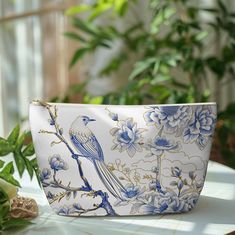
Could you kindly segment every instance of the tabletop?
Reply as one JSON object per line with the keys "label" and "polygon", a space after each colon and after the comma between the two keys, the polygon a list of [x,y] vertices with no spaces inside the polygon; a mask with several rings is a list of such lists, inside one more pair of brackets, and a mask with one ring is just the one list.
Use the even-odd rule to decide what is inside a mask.
{"label": "tabletop", "polygon": [[75,218],[60,216],[56,215],[50,208],[44,194],[37,185],[36,181],[30,182],[25,176],[23,182],[21,183],[23,187],[20,191],[20,195],[34,198],[37,202],[39,206],[39,216],[33,220],[34,224],[23,229],[11,232],[7,232],[7,234],[26,235],[31,234],[35,235],[39,234],[47,235],[74,234],[78,235],[93,234],[131,235],[132,234],[138,235],[177,234],[183,235],[190,234],[224,234],[235,231],[235,171],[230,168],[214,162],[209,162],[207,175],[205,184],[198,202],[195,208],[190,212],[182,214],[153,216],[109,217],[103,217]]}

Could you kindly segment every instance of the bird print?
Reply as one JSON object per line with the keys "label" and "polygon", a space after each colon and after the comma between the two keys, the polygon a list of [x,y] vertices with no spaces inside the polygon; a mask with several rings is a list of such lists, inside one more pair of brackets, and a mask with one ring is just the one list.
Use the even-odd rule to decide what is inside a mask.
{"label": "bird print", "polygon": [[107,167],[104,161],[104,155],[101,147],[96,137],[93,132],[89,129],[87,125],[91,122],[97,120],[87,117],[89,116],[78,116],[72,123],[69,131],[70,139],[76,150],[78,150],[84,157],[88,159],[92,162],[99,177],[109,192],[116,198],[123,200],[122,194],[127,192],[125,188],[117,178]]}

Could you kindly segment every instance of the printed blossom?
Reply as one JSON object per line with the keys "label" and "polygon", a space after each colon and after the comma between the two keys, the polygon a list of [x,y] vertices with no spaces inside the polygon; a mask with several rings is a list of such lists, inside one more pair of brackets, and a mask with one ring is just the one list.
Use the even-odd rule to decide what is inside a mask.
{"label": "printed blossom", "polygon": [[178,150],[179,148],[179,144],[172,141],[164,137],[157,137],[156,139],[151,142],[147,143],[146,148],[150,150],[150,154],[147,155],[147,157],[154,156],[161,156],[164,152],[165,151],[169,151],[169,152]]}
{"label": "printed blossom", "polygon": [[84,210],[80,205],[79,203],[75,203],[71,205],[64,205],[57,210],[57,214],[62,215],[76,215],[74,214],[79,213],[84,212]]}
{"label": "printed blossom", "polygon": [[121,152],[126,151],[130,157],[134,156],[136,152],[140,152],[142,151],[141,142],[143,139],[141,135],[141,133],[145,131],[145,129],[139,128],[138,130],[137,125],[135,122],[134,123],[132,118],[128,118],[127,120],[121,121],[118,122],[118,128],[112,128],[110,132],[112,136],[115,136],[114,143],[113,147],[112,145],[112,150],[117,149]]}
{"label": "printed blossom", "polygon": [[170,192],[163,192],[165,193],[154,192],[147,195],[146,194],[145,202],[143,199],[142,202],[137,202],[133,205],[132,210],[132,214],[138,214],[138,213],[142,214],[151,215],[163,213],[181,212],[185,212],[191,210],[195,205],[198,199],[199,194],[195,193],[187,194],[181,197],[178,197],[176,193],[172,191]]}
{"label": "printed blossom", "polygon": [[164,125],[164,128],[165,132],[170,133],[175,133],[179,131],[181,127],[183,127],[188,120],[189,120],[191,112],[191,110],[189,106],[160,106],[154,107],[154,106],[149,108],[151,109],[144,114],[145,121],[146,121],[148,125],[154,124],[160,126]]}
{"label": "printed blossom", "polygon": [[40,173],[40,177],[41,181],[43,181],[50,178],[51,177],[51,173],[50,169],[46,168],[44,168]]}
{"label": "printed blossom", "polygon": [[122,194],[122,199],[118,199],[114,204],[114,206],[125,206],[129,204],[134,202],[140,198],[142,198],[145,191],[145,188],[140,189],[140,187],[132,184],[127,184],[125,187],[125,192],[123,189]]}
{"label": "printed blossom", "polygon": [[46,195],[47,198],[49,199],[53,199],[54,198],[54,194],[52,194],[49,190]]}
{"label": "printed blossom", "polygon": [[123,199],[129,200],[131,199],[133,200],[137,198],[143,194],[144,190],[143,188],[142,190],[138,187],[140,186],[135,186],[131,184],[129,184],[125,186],[126,191],[123,191]]}
{"label": "printed blossom", "polygon": [[54,171],[63,170],[67,170],[68,168],[68,166],[66,162],[61,159],[60,155],[56,154],[49,158],[49,162],[51,169],[56,170]]}
{"label": "printed blossom", "polygon": [[171,172],[173,177],[179,178],[181,176],[182,170],[177,167],[171,167]]}
{"label": "printed blossom", "polygon": [[202,107],[198,107],[192,120],[187,128],[185,128],[183,134],[183,138],[185,143],[191,143],[196,142],[199,147],[199,148],[203,149],[207,144],[210,137],[211,137],[214,130],[216,120],[216,116],[208,109],[203,109]]}
{"label": "printed blossom", "polygon": [[70,206],[66,205],[65,205],[61,207],[57,210],[57,214],[62,215],[69,215],[73,213],[74,212],[74,208]]}

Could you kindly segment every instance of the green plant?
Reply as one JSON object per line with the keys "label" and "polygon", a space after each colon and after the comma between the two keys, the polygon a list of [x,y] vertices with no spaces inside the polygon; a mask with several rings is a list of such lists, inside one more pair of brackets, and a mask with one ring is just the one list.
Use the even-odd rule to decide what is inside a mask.
{"label": "green plant", "polygon": [[227,164],[235,169],[235,103],[230,103],[225,110],[221,111],[218,115],[218,123],[217,128],[218,144],[220,153],[223,157],[225,161]]}
{"label": "green plant", "polygon": [[17,187],[20,187],[20,182],[14,178],[15,166],[21,178],[26,170],[32,180],[34,173],[38,180],[38,169],[36,159],[33,155],[34,155],[34,149],[30,132],[26,132],[20,133],[20,127],[21,126],[17,125],[10,134],[7,139],[0,137],[0,231],[15,227],[24,226],[32,223],[28,220],[19,218],[15,219],[10,217],[10,200],[16,195],[17,191]]}
{"label": "green plant", "polygon": [[[131,73],[126,75],[126,84],[116,91],[98,97],[94,97],[83,89],[83,98],[82,102],[87,103],[133,104],[154,103],[172,103],[203,102],[214,98],[219,105],[221,86],[234,80],[235,44],[235,13],[230,11],[221,0],[217,0],[214,8],[206,8],[195,2],[187,0],[148,0],[150,21],[141,20],[138,9],[138,1],[114,0],[98,0],[92,5],[85,4],[69,8],[66,13],[72,17],[72,24],[76,30],[64,33],[67,37],[78,42],[79,47],[71,60],[71,67],[89,53],[93,53],[99,48],[104,47],[108,49],[114,47],[116,41],[122,42],[123,46],[120,52],[110,59],[108,64],[99,71],[97,75],[101,78],[116,72],[134,55],[138,58],[134,65]],[[233,134],[228,129],[228,122],[235,124],[230,112],[225,111],[219,115],[219,119],[223,119],[226,112],[226,118],[218,129],[220,137],[222,132],[229,136]],[[134,13],[135,23],[123,30],[115,26],[116,21],[125,22],[127,16],[133,9],[137,9]],[[209,78],[214,79],[216,86],[214,90],[210,87]],[[226,148],[221,148],[222,155],[227,157],[228,143]],[[209,20],[202,20],[202,14],[207,14]],[[235,158],[234,152],[229,152],[230,160]],[[99,24],[98,18],[105,20],[105,24]],[[230,166],[235,167],[229,159]],[[83,18],[78,16],[84,13]],[[67,101],[71,98],[67,95]]]}
{"label": "green plant", "polygon": [[[210,89],[208,78],[212,76],[220,85],[234,79],[234,73],[233,64],[235,60],[234,48],[235,28],[234,13],[229,11],[225,6],[222,1],[218,0],[216,8],[203,8],[192,3],[192,1],[182,0],[170,0],[166,1],[156,0],[149,0],[149,11],[151,15],[151,20],[148,24],[136,16],[136,23],[124,30],[119,30],[118,27],[113,26],[116,20],[125,21],[124,17],[138,1],[105,1],[101,0],[91,5],[81,5],[68,9],[67,13],[71,15],[79,13],[86,12],[87,16],[84,20],[75,16],[72,20],[72,25],[79,30],[65,33],[66,36],[79,42],[79,49],[75,52],[70,64],[72,66],[87,54],[92,53],[100,47],[110,48],[114,46],[114,42],[118,40],[122,42],[124,46],[122,51],[111,59],[109,63],[99,71],[99,76],[108,75],[122,68],[123,63],[127,61],[132,54],[136,55],[140,55],[140,59],[136,62],[131,73],[127,75],[127,84],[116,92],[104,95],[101,100],[102,103],[135,104],[156,102],[154,103],[179,102],[195,102],[205,101],[209,99],[213,92],[219,93],[218,90],[214,91]],[[209,33],[215,36],[214,45],[217,49],[206,55],[200,52],[205,51],[208,46],[207,37]],[[211,15],[211,19],[206,22],[200,20],[200,16],[204,11]],[[105,18],[109,23],[100,26],[95,20],[100,17]],[[119,11],[116,4],[123,10]],[[221,34],[226,40],[221,39]]]}

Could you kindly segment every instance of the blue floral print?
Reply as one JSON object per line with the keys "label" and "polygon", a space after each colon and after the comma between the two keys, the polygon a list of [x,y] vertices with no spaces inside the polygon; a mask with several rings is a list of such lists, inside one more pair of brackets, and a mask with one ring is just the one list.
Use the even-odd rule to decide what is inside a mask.
{"label": "blue floral print", "polygon": [[[43,187],[47,187],[46,195],[50,203],[58,202],[57,213],[61,215],[70,215],[74,216],[87,215],[95,215],[96,210],[103,210],[108,215],[118,215],[120,207],[126,206],[131,210],[126,213],[136,215],[140,214],[149,215],[184,212],[191,210],[196,204],[203,185],[205,176],[201,174],[202,166],[198,174],[199,168],[193,164],[190,165],[191,168],[187,171],[188,168],[183,166],[184,159],[179,158],[191,157],[184,148],[189,143],[193,143],[197,151],[201,151],[207,146],[214,130],[216,119],[215,110],[209,106],[195,105],[196,106],[182,105],[175,105],[161,106],[155,106],[145,107],[142,118],[142,127],[138,125],[134,117],[126,117],[122,118],[122,114],[111,111],[105,108],[108,112],[109,122],[115,123],[114,127],[108,130],[112,138],[111,150],[119,157],[108,163],[105,162],[107,149],[103,149],[103,143],[97,144],[99,139],[91,125],[89,131],[83,132],[80,124],[76,134],[79,138],[79,149],[84,150],[74,152],[63,135],[64,131],[59,126],[54,116],[50,113],[50,122],[49,129],[52,126],[59,129],[54,134],[62,141],[70,152],[78,167],[78,174],[83,182],[82,185],[76,185],[76,181],[64,180],[63,175],[65,170],[68,170],[68,162],[58,154],[54,154],[48,158],[48,168],[43,168],[40,173],[40,177]],[[79,157],[90,158],[99,171],[96,171],[104,174],[109,184],[102,186],[107,186],[105,191],[94,188],[82,167]],[[78,202],[84,194],[96,200],[90,208],[83,208]],[[89,121],[95,121],[87,116],[78,116],[85,121],[85,127]],[[125,161],[128,157],[136,159],[136,165],[131,161]],[[172,156],[168,153],[175,153],[177,156],[175,161]],[[51,147],[56,144],[60,144],[60,142],[52,141]],[[71,204],[66,203],[72,196],[73,200]],[[138,163],[143,161],[146,167],[142,166]],[[45,131],[41,133],[54,133],[52,131]],[[98,158],[102,158],[102,163],[97,161]],[[149,139],[144,138],[145,132],[148,132],[146,135]],[[117,192],[117,194],[111,194],[112,190]],[[153,132],[149,133],[150,129],[150,124]],[[89,153],[94,155],[93,160]],[[168,165],[163,161],[169,161]],[[126,155],[126,159],[121,157]],[[143,152],[142,157],[139,153]]]}
{"label": "blue floral print", "polygon": [[67,170],[68,168],[68,166],[66,162],[62,160],[60,155],[56,154],[52,156],[49,159],[49,163],[51,167],[51,169],[56,170],[54,171],[63,170]]}
{"label": "blue floral print", "polygon": [[209,108],[205,108],[199,107],[196,110],[194,117],[192,119],[189,124],[184,130],[183,134],[183,138],[185,143],[189,143],[196,142],[199,147],[200,148],[204,148],[207,144],[210,137],[212,137],[212,134],[214,130],[216,119],[215,113],[214,115]]}
{"label": "blue floral print", "polygon": [[137,128],[137,124],[134,122],[132,118],[129,118],[125,120],[118,121],[118,127],[116,128],[112,128],[110,132],[112,136],[114,136],[115,137],[113,141],[114,145],[112,146],[112,150],[118,149],[121,154],[124,151],[126,151],[130,157],[134,156],[136,152],[141,152],[143,143],[142,144],[143,139],[141,134],[146,130],[142,128]]}
{"label": "blue floral print", "polygon": [[154,140],[146,145],[146,148],[150,150],[150,153],[146,156],[161,156],[164,152],[165,151],[175,151],[179,149],[179,144],[174,142],[170,140],[165,137],[156,137]]}
{"label": "blue floral print", "polygon": [[153,124],[159,127],[163,126],[166,133],[174,133],[178,131],[179,131],[180,127],[183,125],[189,120],[191,111],[189,106],[152,106],[144,115],[145,120],[148,125],[153,125]]}

